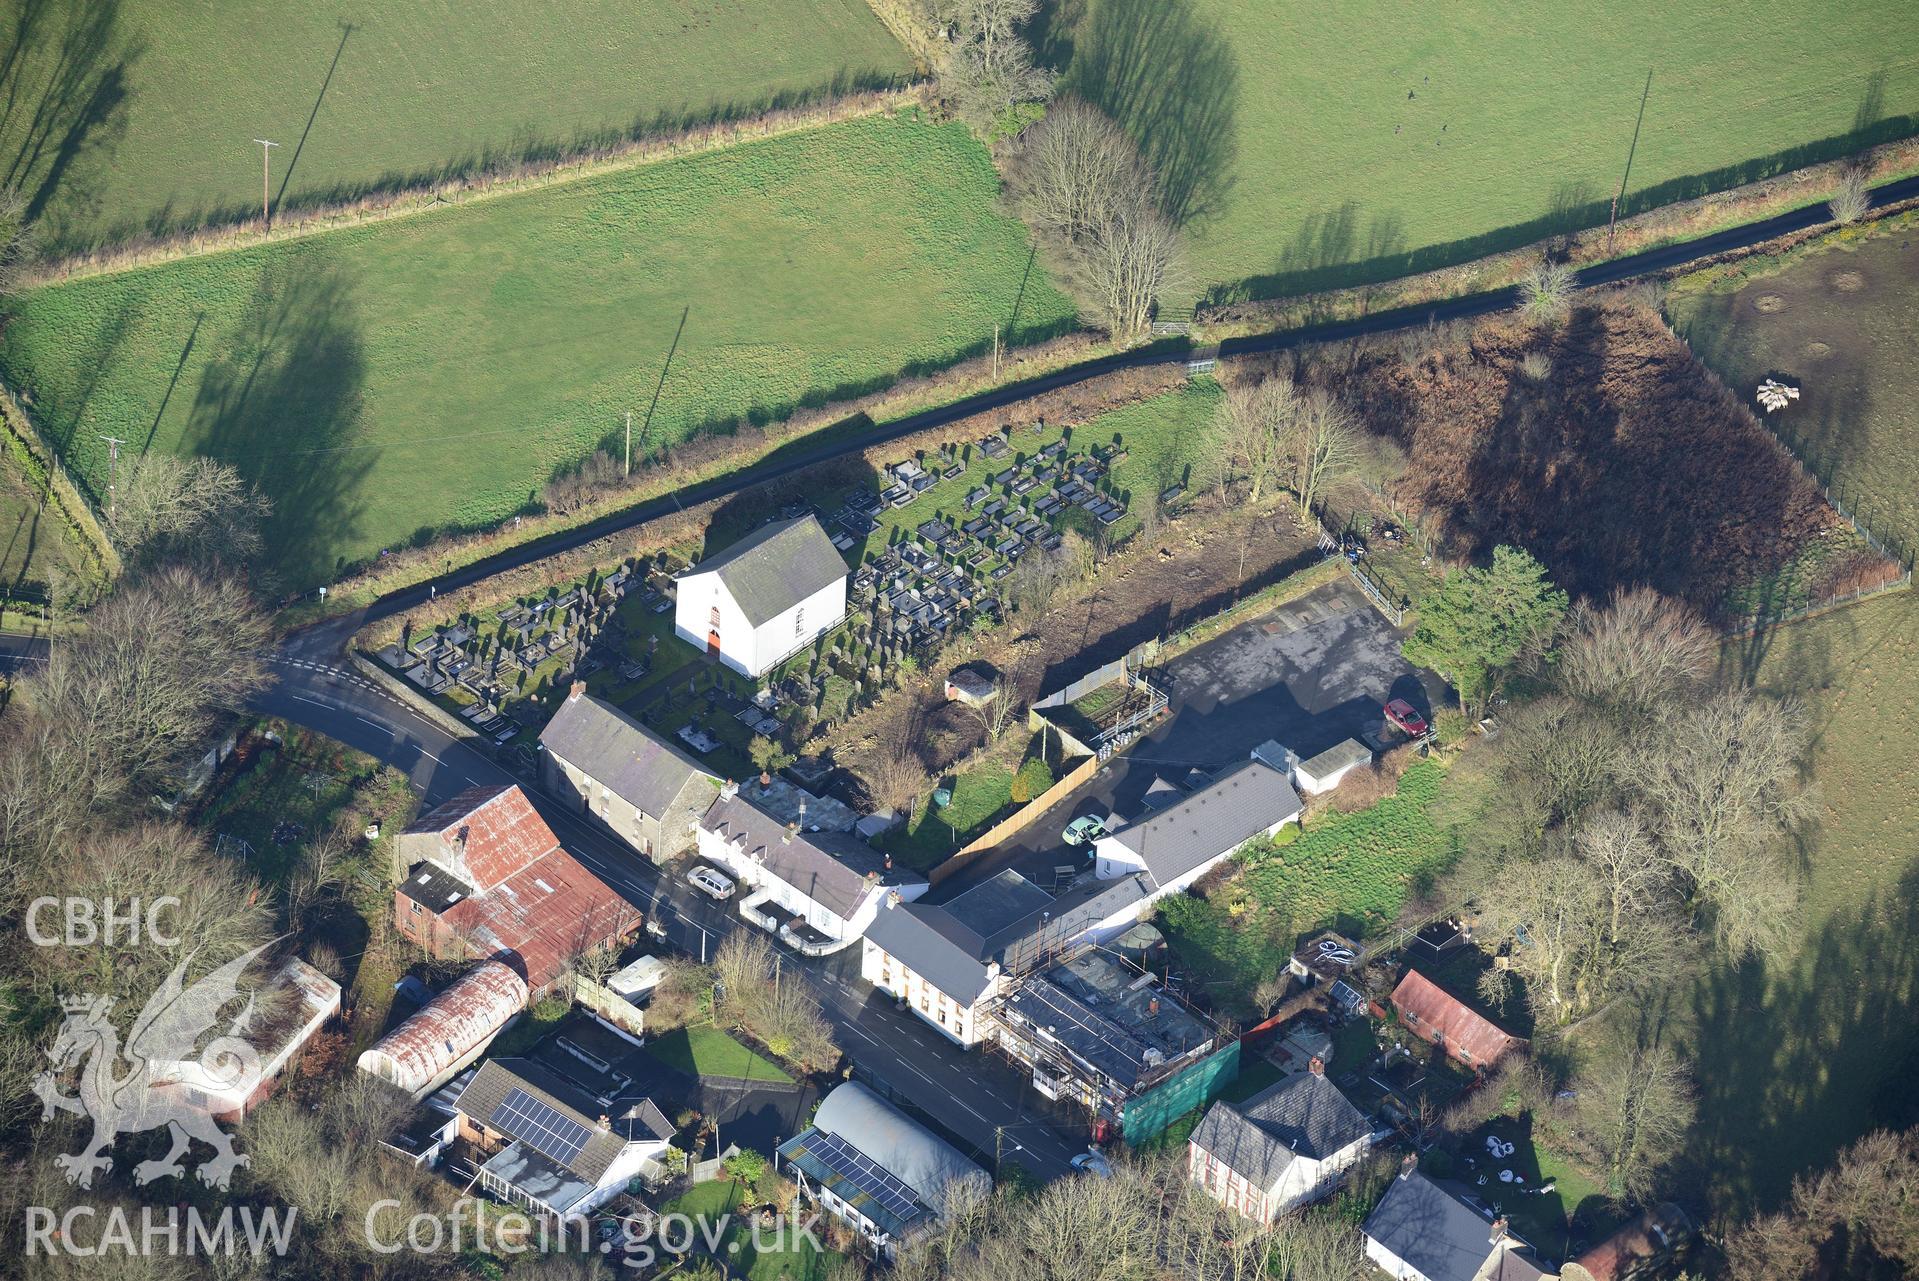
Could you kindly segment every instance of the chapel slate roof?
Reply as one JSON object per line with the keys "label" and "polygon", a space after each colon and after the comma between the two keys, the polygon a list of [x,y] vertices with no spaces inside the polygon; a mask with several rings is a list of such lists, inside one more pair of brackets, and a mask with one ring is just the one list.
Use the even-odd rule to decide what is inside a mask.
{"label": "chapel slate roof", "polygon": [[731,597],[754,626],[768,622],[849,573],[846,564],[819,522],[812,514],[789,520],[770,523],[679,575],[683,579],[716,571]]}
{"label": "chapel slate roof", "polygon": [[1110,839],[1141,857],[1158,886],[1168,885],[1222,853],[1229,852],[1261,832],[1304,811],[1302,803],[1284,773],[1259,760],[1247,760],[1205,788],[1160,811],[1113,834]]}
{"label": "chapel slate roof", "polygon": [[1189,1140],[1194,1146],[1206,1151],[1258,1188],[1270,1189],[1297,1158],[1322,1161],[1370,1134],[1373,1128],[1364,1115],[1322,1074],[1309,1072],[1280,1083],[1238,1105],[1218,1101],[1211,1107]]}
{"label": "chapel slate roof", "polygon": [[545,750],[577,767],[644,814],[657,820],[665,815],[689,784],[702,779],[716,789],[719,780],[688,756],[614,706],[585,693],[569,696],[539,735]]}

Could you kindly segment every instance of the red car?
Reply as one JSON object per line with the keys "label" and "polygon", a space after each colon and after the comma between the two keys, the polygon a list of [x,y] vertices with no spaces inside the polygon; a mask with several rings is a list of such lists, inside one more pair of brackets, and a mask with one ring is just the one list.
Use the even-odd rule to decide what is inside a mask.
{"label": "red car", "polygon": [[1418,738],[1426,734],[1429,728],[1427,720],[1409,703],[1402,699],[1393,699],[1385,704],[1383,709],[1385,717],[1390,723],[1412,738]]}

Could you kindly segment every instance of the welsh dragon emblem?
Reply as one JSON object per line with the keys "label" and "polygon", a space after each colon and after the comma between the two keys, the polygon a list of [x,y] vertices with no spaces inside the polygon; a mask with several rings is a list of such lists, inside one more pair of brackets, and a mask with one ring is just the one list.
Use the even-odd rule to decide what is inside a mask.
{"label": "welsh dragon emblem", "polygon": [[[92,1137],[79,1152],[55,1158],[70,1183],[89,1189],[95,1173],[112,1169],[111,1149],[118,1135],[168,1127],[173,1145],[163,1158],[139,1162],[133,1174],[140,1185],[165,1176],[184,1176],[183,1158],[196,1138],[215,1152],[198,1166],[198,1177],[207,1185],[225,1190],[235,1169],[248,1163],[205,1109],[194,1105],[178,1083],[184,1069],[196,1083],[226,1096],[251,1094],[262,1075],[258,1050],[241,1036],[255,1010],[251,997],[221,1032],[200,1048],[201,1041],[220,1022],[223,1009],[240,997],[239,978],[268,945],[264,944],[221,966],[188,987],[183,980],[193,954],[183,959],[149,999],[132,1026],[124,1050],[111,1015],[112,998],[88,995],[61,998],[66,1018],[48,1055],[55,1066],[35,1077],[32,1090],[42,1103],[42,1120],[50,1120],[57,1109],[92,1119]],[[77,1068],[77,1095],[61,1093],[60,1078]]]}

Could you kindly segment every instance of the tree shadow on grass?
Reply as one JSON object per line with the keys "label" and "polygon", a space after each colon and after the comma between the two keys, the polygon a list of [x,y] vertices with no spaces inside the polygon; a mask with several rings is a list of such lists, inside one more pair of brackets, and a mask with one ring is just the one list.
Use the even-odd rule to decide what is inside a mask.
{"label": "tree shadow on grass", "polygon": [[1919,1121],[1919,1104],[1910,1087],[1919,1071],[1919,866],[1907,869],[1894,891],[1870,894],[1858,907],[1833,914],[1797,961],[1774,967],[1756,960],[1715,970],[1701,980],[1694,995],[1695,1041],[1701,1096],[1692,1160],[1724,1216],[1780,1204],[1796,1174],[1826,1165],[1836,1151],[1874,1128],[1907,1128]]}
{"label": "tree shadow on grass", "polygon": [[364,485],[379,458],[378,449],[358,439],[366,358],[350,284],[319,259],[277,260],[262,273],[245,319],[212,343],[217,353],[201,374],[180,447],[230,463],[270,498],[274,510],[267,527],[267,567],[294,589],[331,579],[341,566],[334,549],[351,543],[360,532],[367,505]]}
{"label": "tree shadow on grass", "polygon": [[[28,219],[39,220],[58,194],[58,210],[70,215],[88,208],[93,198],[87,190],[67,184],[73,163],[89,150],[111,150],[123,137],[130,96],[129,73],[145,47],[121,31],[119,0],[22,0],[0,59],[0,162],[0,185],[15,186],[26,198]],[[58,221],[55,217],[51,238],[58,240]]]}
{"label": "tree shadow on grass", "polygon": [[1101,0],[1085,25],[1067,37],[1057,22],[1040,42],[1057,52],[1070,37],[1072,60],[1065,77],[1065,87],[1106,112],[1128,130],[1159,177],[1163,209],[1178,223],[1190,223],[1218,212],[1231,192],[1237,149],[1239,70],[1230,45],[1213,25],[1200,18],[1186,0]]}

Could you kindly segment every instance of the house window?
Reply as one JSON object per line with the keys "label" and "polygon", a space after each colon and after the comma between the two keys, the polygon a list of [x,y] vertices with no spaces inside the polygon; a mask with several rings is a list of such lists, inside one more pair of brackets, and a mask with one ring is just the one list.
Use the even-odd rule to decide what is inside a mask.
{"label": "house window", "polygon": [[795,634],[796,638],[804,635],[804,607],[802,606],[795,611]]}
{"label": "house window", "polygon": [[423,909],[421,905],[417,902],[410,902],[410,912],[415,915],[421,914]]}
{"label": "house window", "polygon": [[710,608],[709,617],[709,626],[714,629],[718,629],[721,623],[721,612],[718,606],[716,605]]}

